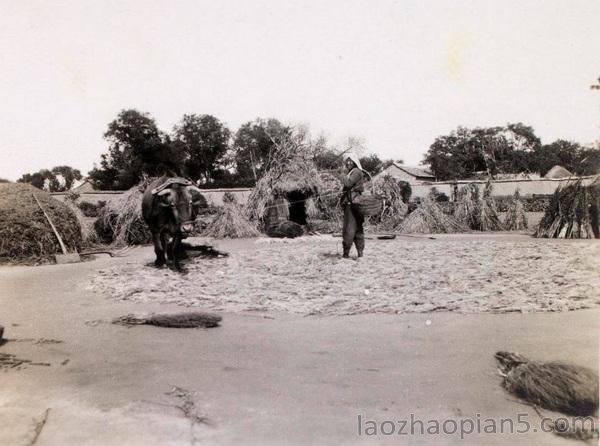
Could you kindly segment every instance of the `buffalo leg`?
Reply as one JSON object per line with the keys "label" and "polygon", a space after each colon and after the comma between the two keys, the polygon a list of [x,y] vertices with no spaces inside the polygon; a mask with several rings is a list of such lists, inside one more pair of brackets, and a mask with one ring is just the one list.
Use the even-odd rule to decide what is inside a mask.
{"label": "buffalo leg", "polygon": [[174,267],[177,271],[181,269],[180,260],[181,255],[180,251],[182,238],[180,234],[173,235],[171,246],[172,254],[172,259]]}
{"label": "buffalo leg", "polygon": [[155,253],[156,255],[155,266],[160,267],[166,263],[164,246],[162,242],[162,238],[159,231],[153,231],[152,234]]}

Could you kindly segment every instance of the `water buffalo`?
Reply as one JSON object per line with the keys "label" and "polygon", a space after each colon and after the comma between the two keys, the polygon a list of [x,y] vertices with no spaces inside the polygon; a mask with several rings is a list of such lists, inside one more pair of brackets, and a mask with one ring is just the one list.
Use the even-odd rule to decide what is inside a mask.
{"label": "water buffalo", "polygon": [[193,228],[193,223],[200,208],[207,206],[207,202],[199,189],[191,182],[183,178],[172,178],[162,177],[149,185],[145,190],[142,202],[142,215],[152,234],[156,257],[155,266],[161,266],[166,263],[165,254],[173,263],[174,269],[180,269],[180,250],[181,240],[189,234]]}

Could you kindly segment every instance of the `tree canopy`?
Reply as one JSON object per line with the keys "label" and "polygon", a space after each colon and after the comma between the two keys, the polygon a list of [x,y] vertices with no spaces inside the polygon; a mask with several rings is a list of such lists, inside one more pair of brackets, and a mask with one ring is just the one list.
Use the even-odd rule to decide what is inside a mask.
{"label": "tree canopy", "polygon": [[57,166],[51,169],[41,169],[37,172],[29,174],[29,173],[23,175],[16,181],[23,183],[28,183],[39,189],[51,192],[60,192],[68,190],[72,187],[74,181],[82,179],[80,171],[69,166],[64,165],[60,166]]}
{"label": "tree canopy", "polygon": [[190,114],[184,116],[179,124],[174,127],[173,134],[173,143],[184,155],[184,165],[186,174],[194,180],[198,180],[207,186],[213,182],[215,175],[219,178],[219,172],[223,167],[224,160],[230,144],[231,133],[227,127],[215,117],[207,114],[203,115]]}

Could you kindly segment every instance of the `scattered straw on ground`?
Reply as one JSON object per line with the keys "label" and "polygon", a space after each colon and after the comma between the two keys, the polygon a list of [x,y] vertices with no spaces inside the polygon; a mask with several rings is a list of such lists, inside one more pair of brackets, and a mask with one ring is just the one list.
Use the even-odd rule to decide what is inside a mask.
{"label": "scattered straw on ground", "polygon": [[494,312],[539,312],[572,310],[600,306],[600,244],[593,241],[525,239],[521,240],[451,239],[424,240],[403,238],[386,241],[368,240],[365,255],[360,261],[340,259],[341,241],[335,238],[315,237],[301,243],[251,243],[249,249],[238,251],[226,258],[196,259],[187,264],[188,274],[182,275],[167,269],[158,269],[136,262],[122,264],[101,272],[92,279],[89,288],[114,299],[142,302],[159,302],[229,311],[278,311],[305,314],[337,315],[382,312],[417,312],[450,311],[469,313]]}

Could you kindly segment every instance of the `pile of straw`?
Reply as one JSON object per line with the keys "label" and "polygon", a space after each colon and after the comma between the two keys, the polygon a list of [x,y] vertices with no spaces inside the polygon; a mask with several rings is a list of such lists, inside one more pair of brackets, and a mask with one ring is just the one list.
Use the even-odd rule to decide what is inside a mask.
{"label": "pile of straw", "polygon": [[383,230],[391,230],[395,228],[400,224],[407,214],[408,208],[407,204],[403,201],[402,190],[400,184],[396,179],[389,175],[386,175],[374,182],[375,193],[384,198],[383,208],[379,220],[379,227]]}
{"label": "pile of straw", "polygon": [[534,405],[550,410],[576,416],[586,416],[593,415],[598,409],[598,373],[590,369],[560,362],[543,362],[531,361],[519,354],[500,351],[495,356],[500,364],[500,370],[504,378],[503,385],[510,392]]}
{"label": "pile of straw", "polygon": [[144,191],[146,187],[153,179],[149,178],[116,198],[107,202],[105,206],[100,210],[100,214],[94,226],[96,232],[100,240],[105,243],[112,244],[117,246],[143,244],[149,243],[152,239],[151,234],[147,226],[142,217],[141,204]]}
{"label": "pile of straw", "polygon": [[509,203],[507,211],[504,222],[504,227],[506,230],[513,231],[526,230],[528,227],[528,222],[523,203],[520,198],[519,190],[517,189],[514,194],[510,203]]}
{"label": "pile of straw", "polygon": [[279,198],[287,199],[287,195],[293,192],[300,193],[307,197],[318,196],[319,191],[322,187],[317,170],[312,160],[314,156],[313,149],[302,132],[295,131],[280,140],[273,140],[274,148],[269,165],[269,168],[258,181],[247,201],[244,212],[248,219],[255,222],[260,230],[266,229],[265,220],[269,207]]}
{"label": "pile of straw", "polygon": [[464,232],[465,228],[452,216],[445,214],[440,207],[435,201],[428,197],[414,211],[410,213],[397,229],[401,233],[421,233],[425,234],[436,233],[451,233]]}
{"label": "pile of straw", "polygon": [[70,210],[68,206],[53,198],[47,193],[24,183],[5,183],[0,185],[0,263],[13,262],[33,264],[52,261],[55,254],[62,253],[59,243],[51,227],[34,199],[33,194],[37,197],[42,206],[51,219],[69,252],[80,250],[82,243],[81,227],[75,214]]}
{"label": "pile of straw", "polygon": [[470,229],[477,230],[481,229],[481,203],[479,189],[476,184],[470,183],[459,189],[457,195],[454,211],[454,218],[463,226]]}
{"label": "pile of straw", "polygon": [[247,238],[260,236],[260,233],[252,223],[247,220],[241,208],[234,198],[231,194],[226,193],[223,199],[223,206],[219,209],[217,214],[213,221],[202,232],[202,236],[212,237],[220,239],[225,238]]}
{"label": "pile of straw", "polygon": [[480,206],[481,213],[480,220],[480,230],[485,231],[496,231],[503,230],[503,225],[499,218],[495,202],[492,196],[492,186],[490,181],[488,180],[485,186]]}
{"label": "pile of straw", "polygon": [[597,178],[591,185],[586,187],[580,179],[555,191],[535,233],[535,237],[560,238],[600,238],[598,216],[600,206],[600,182]]}
{"label": "pile of straw", "polygon": [[210,328],[218,326],[223,317],[211,313],[197,312],[182,312],[183,313],[141,315],[131,314],[114,319],[112,323],[117,324],[130,326],[135,325],[152,325],[161,327],[178,328]]}

